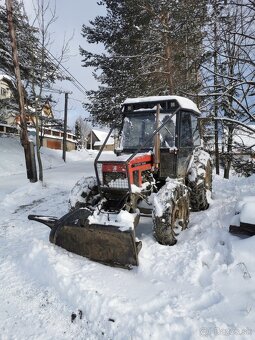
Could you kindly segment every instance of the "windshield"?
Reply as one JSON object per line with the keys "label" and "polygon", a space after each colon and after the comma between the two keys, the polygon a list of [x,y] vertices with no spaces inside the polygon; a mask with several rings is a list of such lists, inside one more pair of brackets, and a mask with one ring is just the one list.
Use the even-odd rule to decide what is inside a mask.
{"label": "windshield", "polygon": [[[126,116],[124,120],[123,130],[122,145],[123,149],[135,149],[143,145],[148,138],[152,135],[155,129],[155,114],[136,114],[138,113]],[[153,148],[153,139],[152,137],[144,147],[146,149]]]}
{"label": "windshield", "polygon": [[[153,148],[153,137],[149,138],[153,134],[156,129],[155,114],[153,113],[140,114],[136,113],[137,114],[131,114],[125,117],[124,121],[122,139],[122,149],[136,149],[144,145],[144,149],[148,149]],[[169,114],[160,114],[160,125],[164,124],[163,125],[159,132],[160,136],[160,146],[169,148],[174,147],[175,143],[175,116],[169,119]],[[148,139],[148,141],[145,146],[144,144]]]}

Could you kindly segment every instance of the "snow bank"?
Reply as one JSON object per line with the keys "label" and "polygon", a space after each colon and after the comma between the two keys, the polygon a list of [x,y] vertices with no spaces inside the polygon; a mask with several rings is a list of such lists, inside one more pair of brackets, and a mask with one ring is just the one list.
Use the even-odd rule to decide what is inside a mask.
{"label": "snow bank", "polygon": [[22,154],[23,149],[20,143],[19,137],[9,137],[1,136],[0,134],[0,176],[3,176],[17,174],[21,173],[24,174],[25,172],[25,160],[23,152]]}
{"label": "snow bank", "polygon": [[255,196],[243,196],[236,204],[235,213],[236,215],[232,218],[231,223],[232,225],[239,226],[240,222],[250,224],[254,224],[255,226]]}
{"label": "snow bank", "polygon": [[255,225],[255,198],[254,196],[254,201],[245,203],[242,208],[240,215],[240,222],[251,224]]}
{"label": "snow bank", "polygon": [[237,202],[236,207],[236,213],[240,213],[243,207],[246,203],[252,203],[252,201],[255,205],[255,196],[245,196],[243,197]]}
{"label": "snow bank", "polygon": [[[11,136],[0,136],[0,176],[23,174],[25,173],[25,160],[23,148],[20,143],[20,138]],[[62,150],[55,150],[43,147],[40,149],[44,169],[49,169],[60,166],[63,166],[64,162],[62,158]],[[75,151],[67,152],[66,156],[67,162],[83,161],[89,159],[93,161],[98,152],[99,151],[93,150],[89,150],[83,149],[79,151]]]}

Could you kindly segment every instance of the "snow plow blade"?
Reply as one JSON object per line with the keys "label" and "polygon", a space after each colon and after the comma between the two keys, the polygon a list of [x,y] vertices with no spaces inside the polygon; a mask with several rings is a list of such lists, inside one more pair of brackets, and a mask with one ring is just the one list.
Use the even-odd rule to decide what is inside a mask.
{"label": "snow plow blade", "polygon": [[[71,252],[88,258],[91,260],[102,263],[107,265],[130,269],[134,266],[138,266],[138,254],[141,248],[141,242],[135,242],[135,234],[133,229],[122,231],[117,227],[112,225],[89,224],[88,218],[91,214],[91,211],[85,208],[81,208],[68,213],[58,220],[56,220],[54,225],[51,229],[49,238],[51,243],[55,244]],[[47,217],[33,215],[29,215],[29,219],[43,223],[49,226]]]}

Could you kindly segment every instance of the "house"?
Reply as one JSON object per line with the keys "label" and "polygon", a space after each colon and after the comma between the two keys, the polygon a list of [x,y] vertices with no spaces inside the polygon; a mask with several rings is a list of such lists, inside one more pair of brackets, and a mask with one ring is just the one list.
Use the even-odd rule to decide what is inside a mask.
{"label": "house", "polygon": [[[63,139],[64,133],[63,128],[63,121],[54,119],[52,108],[49,102],[47,100],[38,116],[38,122],[40,133],[40,140],[42,146],[54,149],[63,149]],[[8,111],[5,104],[3,101],[12,97],[15,87],[10,77],[5,75],[0,75],[0,100],[3,104],[0,108],[0,134],[18,134],[20,129],[20,116],[13,113],[9,110]],[[29,138],[34,139],[36,134],[35,125],[36,119],[34,107],[28,107],[26,116]],[[77,144],[75,135],[69,130],[67,132],[66,147],[67,151],[75,150]]]}
{"label": "house", "polygon": [[14,88],[15,88],[11,78],[7,75],[0,75],[0,100],[7,99],[12,97],[12,92],[13,94]]}
{"label": "house", "polygon": [[15,124],[11,124],[13,123],[14,115],[8,107],[7,105],[8,101],[8,99],[11,99],[15,88],[14,84],[9,76],[5,75],[0,75],[0,135],[1,133],[10,134],[18,134],[18,130]]}
{"label": "house", "polygon": [[[97,129],[93,128],[89,133],[87,137],[87,148],[90,149],[99,150],[103,144],[109,132],[101,129]],[[113,151],[114,149],[114,138],[111,136],[110,136],[104,148],[105,151]]]}
{"label": "house", "polygon": [[[64,132],[63,130],[52,127],[47,127],[49,128],[43,128],[41,131],[41,138],[40,136],[42,146],[48,148],[62,150],[63,148],[63,142]],[[67,131],[66,138],[66,151],[71,151],[76,149],[76,137],[71,131]],[[34,128],[28,127],[28,131],[30,138],[36,137],[35,136],[36,132]]]}

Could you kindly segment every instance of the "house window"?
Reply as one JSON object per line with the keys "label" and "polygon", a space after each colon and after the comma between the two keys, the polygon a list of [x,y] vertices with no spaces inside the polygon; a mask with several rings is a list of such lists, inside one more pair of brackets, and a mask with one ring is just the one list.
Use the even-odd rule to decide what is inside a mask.
{"label": "house window", "polygon": [[51,130],[47,129],[44,129],[44,134],[51,135]]}
{"label": "house window", "polygon": [[9,133],[17,133],[17,129],[13,127],[6,127],[6,132]]}

